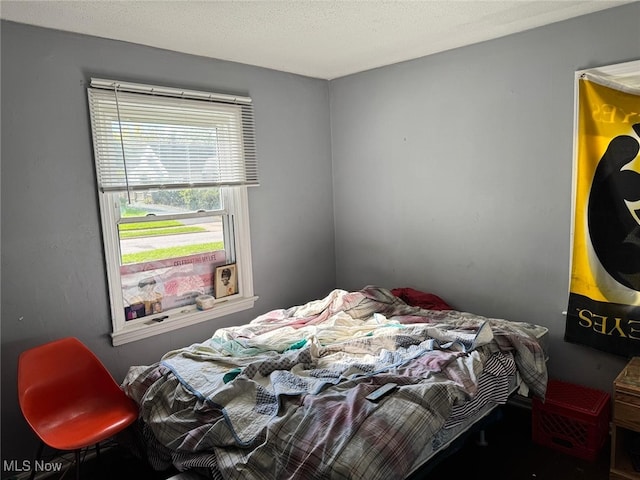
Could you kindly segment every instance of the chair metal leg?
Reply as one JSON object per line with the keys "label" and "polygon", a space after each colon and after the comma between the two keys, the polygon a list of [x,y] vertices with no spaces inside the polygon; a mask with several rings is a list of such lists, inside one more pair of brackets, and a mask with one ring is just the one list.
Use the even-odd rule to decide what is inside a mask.
{"label": "chair metal leg", "polygon": [[31,466],[31,471],[30,475],[29,480],[33,480],[35,477],[36,469],[36,465],[39,460],[40,460],[45,445],[43,441],[40,441],[40,442],[37,448],[36,454],[34,458],[34,460]]}
{"label": "chair metal leg", "polygon": [[81,451],[82,450],[79,449],[75,450],[76,473],[76,480],[80,480],[80,462],[81,460],[80,455]]}
{"label": "chair metal leg", "polygon": [[488,446],[488,443],[486,439],[486,434],[484,429],[482,429],[479,433],[479,439],[477,443],[480,446],[484,447]]}

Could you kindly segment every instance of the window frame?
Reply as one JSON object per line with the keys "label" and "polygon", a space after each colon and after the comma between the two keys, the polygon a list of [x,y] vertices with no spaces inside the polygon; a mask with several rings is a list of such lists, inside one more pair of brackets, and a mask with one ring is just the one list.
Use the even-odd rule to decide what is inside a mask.
{"label": "window frame", "polygon": [[[147,85],[126,83],[93,78],[88,90],[91,116],[91,129],[93,138],[104,255],[112,325],[111,337],[113,345],[117,346],[179,329],[252,308],[258,297],[254,295],[253,283],[247,186],[258,185],[255,152],[251,99],[247,97],[232,97],[227,95]],[[146,94],[155,97],[152,101],[157,102],[158,95],[208,101],[209,109],[212,101],[219,101],[221,108],[227,108],[230,103],[243,103],[241,121],[244,134],[239,139],[240,145],[230,144],[245,152],[243,157],[236,157],[236,161],[243,161],[246,174],[244,181],[233,175],[243,170],[234,169],[228,181],[224,180],[206,185],[185,185],[168,188],[203,188],[214,185],[220,187],[223,200],[223,209],[219,211],[193,212],[193,217],[204,216],[222,216],[224,226],[224,241],[227,263],[236,263],[238,293],[215,300],[213,308],[199,311],[195,303],[132,320],[126,320],[121,271],[121,248],[119,230],[120,216],[120,205],[117,197],[120,192],[129,190],[150,191],[157,189],[156,185],[130,185],[128,181],[124,187],[110,188],[101,182],[107,177],[101,177],[98,142],[103,142],[94,129],[94,111],[91,102],[91,91],[97,88],[118,91]],[[118,112],[117,122],[122,121]],[[96,122],[101,122],[100,117],[96,117]],[[124,168],[127,161],[123,156]]]}
{"label": "window frame", "polygon": [[[210,320],[248,309],[253,307],[258,297],[254,296],[252,270],[247,186],[225,187],[225,208],[234,232],[232,243],[235,247],[235,262],[238,275],[238,293],[228,298],[216,299],[212,309],[201,311],[194,304],[143,318],[148,320],[134,323],[125,320],[124,311],[124,303],[120,273],[120,242],[118,233],[119,205],[113,194],[99,191],[100,199],[101,219],[103,227],[104,250],[111,309],[112,327],[111,339],[114,347]],[[154,321],[153,318],[163,318],[162,321]]]}

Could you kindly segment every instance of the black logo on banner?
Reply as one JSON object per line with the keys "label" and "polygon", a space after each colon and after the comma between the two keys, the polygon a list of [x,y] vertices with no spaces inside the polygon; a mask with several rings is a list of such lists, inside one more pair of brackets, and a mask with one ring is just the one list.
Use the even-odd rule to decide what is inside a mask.
{"label": "black logo on banner", "polygon": [[[638,140],[628,135],[620,135],[611,140],[596,169],[589,196],[588,213],[588,228],[593,248],[604,269],[619,283],[633,290],[640,291],[640,208],[630,209],[628,203],[640,201],[640,172],[622,168],[635,159],[640,148]],[[640,137],[640,124],[634,124],[633,129]]]}

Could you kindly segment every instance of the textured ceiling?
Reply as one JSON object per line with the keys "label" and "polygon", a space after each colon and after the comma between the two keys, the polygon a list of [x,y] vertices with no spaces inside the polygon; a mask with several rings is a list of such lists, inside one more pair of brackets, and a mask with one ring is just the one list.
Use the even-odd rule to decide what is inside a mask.
{"label": "textured ceiling", "polygon": [[302,0],[258,1],[197,1],[193,0],[137,1],[86,0],[66,1],[1,0],[0,17],[7,20],[141,44],[176,51],[248,64],[319,78],[330,79],[499,37],[631,2],[623,0],[569,1],[506,1],[456,0],[388,1],[366,0],[354,1]]}

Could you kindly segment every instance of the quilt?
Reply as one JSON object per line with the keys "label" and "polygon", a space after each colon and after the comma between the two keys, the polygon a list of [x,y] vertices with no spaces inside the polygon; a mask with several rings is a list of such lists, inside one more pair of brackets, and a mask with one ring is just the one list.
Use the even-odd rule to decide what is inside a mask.
{"label": "quilt", "polygon": [[[512,356],[519,376],[534,395],[544,398],[547,376],[544,353],[533,332],[536,326],[452,310],[429,310],[409,305],[383,287],[369,286],[354,292],[335,289],[327,297],[286,309],[273,310],[242,326],[220,328],[208,340],[166,353],[155,365],[131,367],[122,385],[126,393],[140,405],[140,418],[148,456],[159,470],[172,464],[181,469],[203,467],[211,477],[230,480],[303,479],[352,479],[373,480],[406,477],[423,448],[445,424],[454,409],[474,398],[487,362],[502,355]],[[367,395],[389,382],[398,386],[378,401],[366,400]]]}

